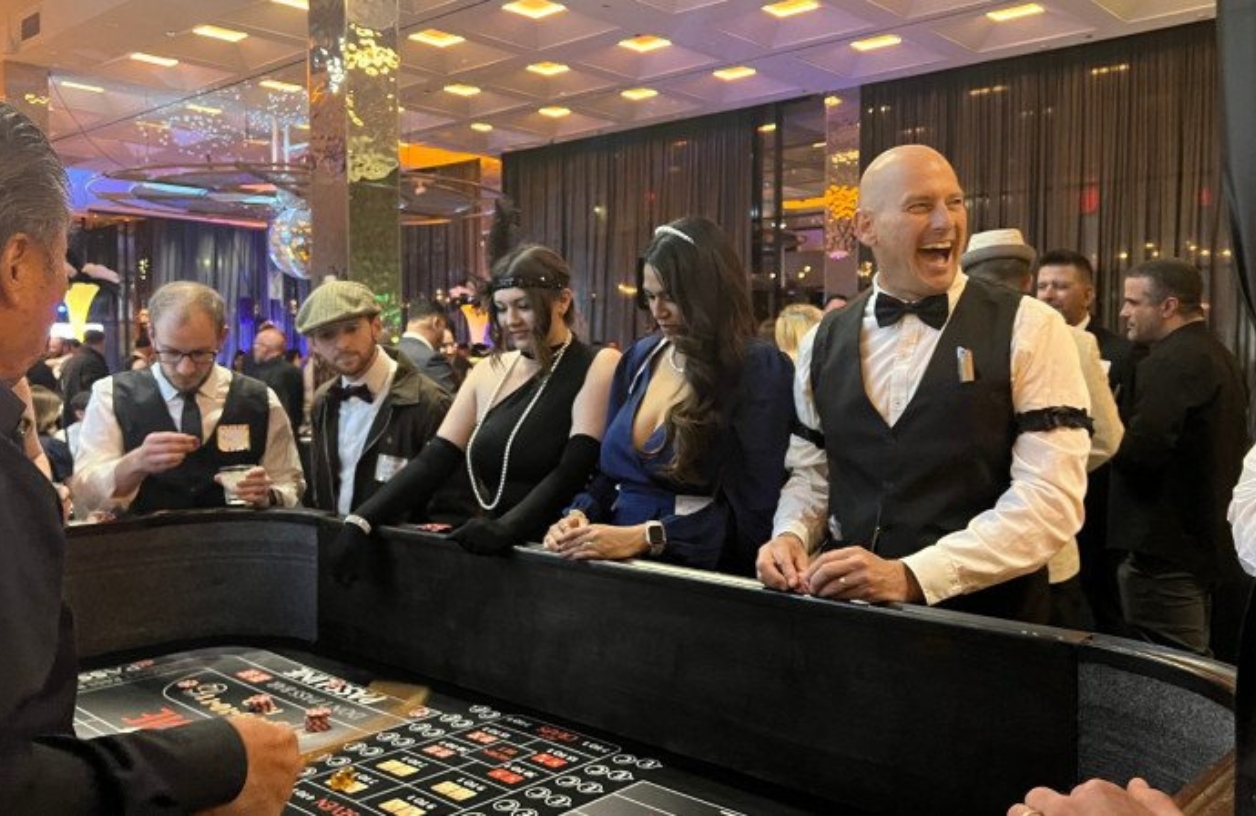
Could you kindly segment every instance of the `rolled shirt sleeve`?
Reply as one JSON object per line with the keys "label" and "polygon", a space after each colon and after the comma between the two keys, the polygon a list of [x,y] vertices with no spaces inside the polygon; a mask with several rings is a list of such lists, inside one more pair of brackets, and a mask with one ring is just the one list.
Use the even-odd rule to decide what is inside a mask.
{"label": "rolled shirt sleeve", "polygon": [[[773,537],[791,533],[799,538],[808,552],[813,552],[824,542],[829,492],[828,463],[825,451],[811,440],[797,434],[791,434],[786,454],[787,481],[781,491],[773,522]],[[820,434],[820,423],[811,388],[810,372],[817,327],[813,327],[801,340],[795,365],[793,396],[796,419],[803,426]]]}

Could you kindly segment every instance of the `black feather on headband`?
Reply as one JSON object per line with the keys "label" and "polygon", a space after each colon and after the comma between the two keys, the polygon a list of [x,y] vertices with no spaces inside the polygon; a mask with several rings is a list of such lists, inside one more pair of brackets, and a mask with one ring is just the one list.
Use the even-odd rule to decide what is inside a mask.
{"label": "black feather on headband", "polygon": [[521,213],[510,198],[503,196],[495,201],[493,219],[487,242],[490,269],[520,243],[521,229]]}

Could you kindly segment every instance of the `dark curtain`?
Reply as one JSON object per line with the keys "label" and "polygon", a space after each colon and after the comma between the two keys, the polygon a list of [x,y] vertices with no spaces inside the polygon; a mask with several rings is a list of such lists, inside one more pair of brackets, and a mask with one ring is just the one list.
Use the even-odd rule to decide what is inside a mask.
{"label": "dark curtain", "polygon": [[[402,295],[407,306],[415,301],[447,298],[450,290],[463,286],[469,281],[486,276],[482,232],[487,230],[491,206],[482,217],[475,214],[430,224],[402,225]],[[449,179],[477,184],[481,182],[480,161],[467,161],[425,171]],[[446,300],[450,324],[459,341],[469,340],[466,322],[456,302]]]}
{"label": "dark curtain", "polygon": [[[1116,329],[1124,271],[1152,257],[1182,257],[1201,266],[1208,286],[1211,325],[1249,368],[1254,356],[1250,317],[1239,305],[1239,280],[1231,254],[1227,219],[1220,195],[1220,115],[1215,24],[1208,22],[1086,46],[986,64],[940,74],[868,86],[862,90],[861,160],[865,164],[887,147],[912,141],[932,145],[950,158],[970,198],[970,231],[1016,226],[1037,249],[1071,248],[1089,255],[1097,270],[1098,320]],[[1241,79],[1250,95],[1254,75],[1250,72]],[[1248,38],[1238,45],[1251,54],[1252,42]]]}
{"label": "dark curtain", "polygon": [[1222,94],[1223,143],[1225,147],[1225,169],[1224,182],[1225,198],[1230,210],[1235,259],[1238,275],[1249,311],[1256,310],[1256,152],[1251,145],[1253,135],[1256,131],[1256,49],[1256,6],[1249,0],[1221,0],[1218,4],[1218,44]]}
{"label": "dark curtain", "polygon": [[755,184],[753,157],[755,129],[762,113],[746,110],[508,154],[503,157],[503,186],[521,210],[523,239],[549,245],[569,260],[583,336],[598,341],[631,342],[647,325],[636,309],[632,293],[637,258],[657,225],[689,214],[705,215],[723,226],[743,259],[750,259],[752,196]]}
{"label": "dark curtain", "polygon": [[294,325],[296,307],[308,292],[310,283],[291,279],[271,269],[267,255],[267,235],[265,230],[198,222],[154,219],[144,222],[137,240],[148,251],[150,260],[145,289],[150,293],[169,281],[190,280],[206,284],[220,293],[227,303],[229,335],[218,361],[229,365],[236,349],[242,349],[248,353],[258,326],[267,319],[283,328],[292,347],[300,344]]}

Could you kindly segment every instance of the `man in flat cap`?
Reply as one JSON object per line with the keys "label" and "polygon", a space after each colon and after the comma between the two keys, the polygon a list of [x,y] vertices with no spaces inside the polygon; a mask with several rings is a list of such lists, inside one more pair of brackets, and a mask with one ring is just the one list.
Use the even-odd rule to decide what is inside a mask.
{"label": "man in flat cap", "polygon": [[378,343],[382,330],[377,301],[370,289],[355,281],[329,280],[317,288],[306,300],[297,315],[297,330],[308,337],[313,351],[339,374],[316,392],[311,417],[313,436],[310,502],[318,508],[348,515],[415,456],[435,433],[452,401],[450,394],[416,368],[406,355],[390,353]]}
{"label": "man in flat cap", "polygon": [[236,489],[237,497],[253,507],[297,506],[304,489],[303,473],[288,417],[276,394],[260,381],[235,373],[215,362],[227,335],[224,300],[216,291],[200,283],[180,281],[161,286],[148,302],[157,366],[118,374],[95,383],[80,435],[80,452],[72,485],[75,505],[93,510],[145,513],[159,510],[222,507],[226,498],[215,474],[223,467],[251,465]]}
{"label": "man in flat cap", "polygon": [[[997,229],[972,234],[966,253],[961,258],[961,269],[972,278],[982,280],[1030,295],[1034,287],[1033,269],[1035,250],[1025,242],[1018,229]],[[1062,627],[1093,630],[1095,625],[1090,593],[1082,590],[1091,586],[1090,576],[1099,574],[1103,568],[1102,553],[1079,551],[1079,535],[1057,552],[1048,563],[1051,604],[1050,624]],[[1087,471],[1093,473],[1111,458],[1120,444],[1124,430],[1100,355],[1098,343],[1092,334],[1070,324],[1069,332],[1076,347],[1090,400],[1093,425]],[[1087,508],[1092,501],[1107,504],[1106,481],[1102,495],[1094,497],[1087,493]]]}

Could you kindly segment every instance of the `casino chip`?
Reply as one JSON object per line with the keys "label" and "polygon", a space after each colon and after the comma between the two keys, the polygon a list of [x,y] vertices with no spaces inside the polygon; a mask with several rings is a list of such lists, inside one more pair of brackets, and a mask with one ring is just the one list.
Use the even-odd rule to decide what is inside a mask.
{"label": "casino chip", "polygon": [[277,707],[270,695],[262,693],[259,693],[243,700],[245,706],[250,712],[261,714],[269,714],[276,711]]}
{"label": "casino chip", "polygon": [[332,727],[330,720],[331,709],[324,707],[315,707],[306,710],[305,716],[304,731],[312,733],[329,731]]}
{"label": "casino chip", "polygon": [[333,790],[341,792],[351,792],[356,778],[356,772],[350,767],[344,767],[337,770],[328,778],[327,785]]}
{"label": "casino chip", "polygon": [[186,692],[190,692],[199,687],[200,681],[194,678],[187,678],[179,680],[176,684],[177,688]]}

